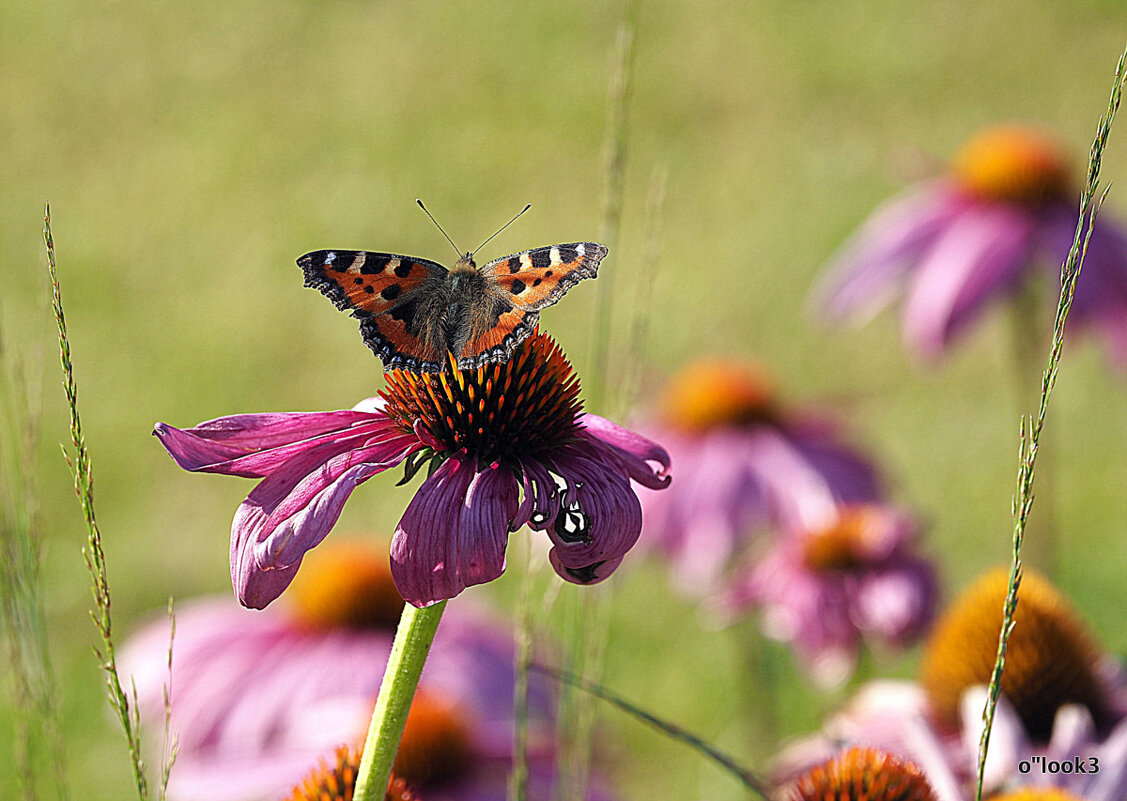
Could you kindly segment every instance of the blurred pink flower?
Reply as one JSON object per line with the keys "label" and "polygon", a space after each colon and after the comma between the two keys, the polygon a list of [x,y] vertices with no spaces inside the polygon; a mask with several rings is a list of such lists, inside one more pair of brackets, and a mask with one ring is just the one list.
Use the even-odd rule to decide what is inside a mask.
{"label": "blurred pink flower", "polygon": [[[394,591],[386,555],[359,543],[334,543],[314,552],[283,603],[263,613],[252,613],[223,600],[202,600],[177,610],[172,681],[172,731],[179,737],[179,753],[168,790],[171,801],[276,801],[340,744],[358,745],[363,742],[403,602]],[[503,800],[511,766],[514,674],[512,634],[460,604],[446,611],[411,712],[395,769],[427,801]],[[155,727],[164,717],[162,689],[167,681],[168,625],[160,621],[147,625],[126,644],[119,659],[124,675],[133,674],[143,719]],[[543,681],[532,675],[529,695],[530,761],[533,799],[548,801],[552,773],[554,730],[551,693]]]}
{"label": "blurred pink flower", "polygon": [[800,659],[822,685],[832,686],[843,682],[854,670],[862,643],[905,646],[922,636],[934,617],[939,594],[934,566],[913,551],[916,522],[903,511],[872,504],[839,507],[837,517],[817,528],[783,533],[762,559],[749,560],[743,575],[737,574],[721,602],[728,612],[739,612],[754,604],[762,610],[764,632],[774,639],[791,644]]}
{"label": "blurred pink flower", "polygon": [[242,605],[261,609],[278,597],[292,581],[306,552],[320,543],[329,532],[354,488],[374,475],[405,462],[408,476],[429,460],[432,471],[416,492],[397,528],[391,546],[392,569],[400,594],[415,606],[426,606],[459,594],[466,587],[494,580],[504,572],[508,534],[524,525],[547,532],[553,544],[549,558],[560,577],[585,585],[606,579],[636,541],[641,527],[641,510],[630,479],[655,490],[669,484],[669,456],[659,445],[599,417],[581,413],[578,380],[556,343],[538,332],[521,344],[509,362],[450,373],[388,372],[385,391],[350,411],[238,415],[211,420],[184,431],[159,422],[154,432],[181,468],[263,479],[238,508],[233,522],[230,559],[233,586]]}
{"label": "blurred pink flower", "polygon": [[[991,797],[1025,788],[1055,787],[1085,801],[1122,801],[1127,795],[1127,679],[1117,660],[1104,653],[1063,594],[1046,580],[1028,569],[1023,576],[1013,631],[1009,643],[985,774],[984,791]],[[1002,604],[1008,585],[1008,570],[990,570],[968,586],[934,626],[926,646],[918,682],[874,682],[864,686],[843,711],[832,717],[818,734],[785,748],[777,761],[778,777],[784,782],[846,745],[874,746],[906,758],[923,768],[940,801],[969,801],[973,795],[986,689],[996,656]],[[1052,772],[1048,763],[1069,761],[1074,769],[1078,758],[1089,769],[1094,756],[1100,772]]]}
{"label": "blurred pink flower", "polygon": [[801,415],[782,408],[775,399],[773,388],[758,368],[742,362],[700,361],[682,370],[670,382],[663,395],[660,421],[651,433],[665,444],[678,465],[679,481],[666,492],[642,494],[645,525],[644,544],[668,555],[676,581],[686,591],[699,596],[717,592],[719,579],[757,533],[765,527],[803,528],[816,526],[833,517],[838,503],[876,501],[880,495],[879,482],[869,461],[840,442],[836,427],[811,415]]}
{"label": "blurred pink flower", "polygon": [[[1061,266],[1072,245],[1078,213],[1078,192],[1073,192],[1063,153],[1051,140],[1032,130],[1014,127],[989,129],[972,138],[954,160],[948,175],[912,188],[879,208],[832,259],[814,294],[818,308],[832,319],[865,321],[899,295],[903,295],[902,330],[905,348],[924,359],[934,359],[944,354],[953,340],[997,298],[1015,292],[1031,272],[1048,280],[1055,300]],[[1081,326],[1092,326],[1104,336],[1114,359],[1127,368],[1127,232],[1101,216],[1094,230],[1070,318]]]}
{"label": "blurred pink flower", "polygon": [[[921,768],[940,801],[971,801],[974,797],[978,754],[986,687],[969,688],[962,698],[960,732],[945,735],[932,722],[926,694],[918,684],[905,681],[876,681],[865,685],[842,711],[830,718],[819,733],[791,744],[776,757],[773,775],[778,784],[789,784],[812,767],[825,761],[846,746],[875,747],[908,760]],[[999,699],[984,776],[984,795],[1003,801],[1004,794],[1032,788],[1054,788],[1067,792],[1080,801],[1122,801],[1127,795],[1127,720],[1122,721],[1101,740],[1089,711],[1081,705],[1065,705],[1058,710],[1048,743],[1032,742],[1005,695]],[[1050,771],[1050,762],[1070,763],[1072,772]],[[1084,765],[1087,773],[1076,773],[1077,759]]]}

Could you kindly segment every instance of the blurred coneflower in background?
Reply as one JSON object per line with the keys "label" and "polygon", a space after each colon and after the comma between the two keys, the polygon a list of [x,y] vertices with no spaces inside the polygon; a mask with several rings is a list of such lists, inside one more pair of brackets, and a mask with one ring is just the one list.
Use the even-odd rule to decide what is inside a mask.
{"label": "blurred coneflower in background", "polygon": [[[834,321],[864,322],[900,295],[903,345],[922,360],[933,360],[945,354],[957,337],[986,311],[991,302],[1019,292],[1026,278],[1048,282],[1055,302],[1061,267],[1073,243],[1077,216],[1077,194],[1063,150],[1047,134],[1025,127],[996,127],[981,132],[965,144],[942,177],[914,186],[879,207],[831,260],[813,295],[818,310]],[[1093,230],[1084,269],[1077,286],[1071,317],[1077,326],[1093,328],[1105,339],[1110,357],[1120,368],[1127,368],[1127,231],[1102,215]],[[1040,337],[1039,321],[1029,321],[1029,335]]]}
{"label": "blurred coneflower in background", "polygon": [[[243,610],[229,600],[211,599],[183,605],[177,615],[176,650],[172,681],[175,692],[171,727],[179,733],[179,756],[168,790],[171,801],[280,799],[322,759],[334,766],[336,746],[362,744],[403,602],[395,590],[386,554],[372,545],[343,540],[311,552],[283,602],[262,613]],[[463,604],[448,612],[421,680],[395,764],[395,774],[424,800],[503,799],[512,764],[514,675],[512,635],[506,626]],[[122,651],[121,663],[134,677],[144,720],[163,718],[162,688],[167,678],[167,628],[158,621],[137,632]],[[552,779],[555,735],[551,693],[544,680],[531,676],[527,707],[530,798],[548,800]]]}
{"label": "blurred coneflower in background", "polygon": [[790,644],[807,670],[825,687],[845,682],[856,666],[862,645],[907,646],[924,634],[933,617],[938,599],[938,582],[934,565],[916,552],[917,523],[906,511],[875,504],[840,506],[836,517],[817,528],[780,533],[766,554],[746,556],[744,568],[736,570],[720,603],[726,616],[733,616],[753,607],[762,610],[764,632],[770,637]]}
{"label": "blurred coneflower in background", "polygon": [[[1118,661],[1101,650],[1085,624],[1059,590],[1037,573],[1025,572],[986,764],[984,791],[989,794],[1039,788],[1062,792],[1082,801],[1122,801],[1127,791],[1127,684]],[[789,782],[845,745],[872,746],[911,760],[922,768],[940,801],[969,801],[973,796],[986,687],[994,663],[1001,620],[999,612],[1008,586],[1008,571],[997,568],[974,581],[938,620],[928,641],[919,682],[878,681],[866,685],[843,710],[828,720],[819,735],[789,745],[776,762],[778,780]],[[1034,756],[1060,763],[1082,761],[1086,773],[1032,770]]]}
{"label": "blurred coneflower in background", "polygon": [[761,368],[751,363],[708,359],[689,364],[671,379],[661,395],[658,418],[648,430],[666,446],[678,468],[679,480],[665,493],[643,493],[645,544],[668,557],[677,586],[694,596],[718,593],[724,575],[757,535],[766,530],[814,530],[836,520],[838,504],[880,501],[883,492],[871,461],[842,442],[837,425],[822,416],[789,408],[777,398],[773,383]]}

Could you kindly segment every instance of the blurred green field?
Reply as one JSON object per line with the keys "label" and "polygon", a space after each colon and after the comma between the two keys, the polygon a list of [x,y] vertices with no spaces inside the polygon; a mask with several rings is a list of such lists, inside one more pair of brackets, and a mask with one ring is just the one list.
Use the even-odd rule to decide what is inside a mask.
{"label": "blurred green field", "polygon": [[[231,514],[251,483],[181,473],[149,436],[154,420],[183,425],[238,411],[340,409],[374,393],[381,372],[350,321],[303,285],[294,258],[320,247],[380,249],[448,260],[449,247],[413,203],[420,196],[463,249],[476,244],[528,201],[534,208],[481,254],[486,259],[536,245],[598,236],[608,75],[620,10],[617,3],[166,2],[10,1],[0,5],[0,308],[6,343],[43,366],[44,416],[38,475],[46,527],[45,584],[74,794],[92,801],[130,797],[129,768],[92,656],[81,517],[56,443],[67,438],[45,287],[41,235],[43,202],[49,200],[119,631],[174,597],[229,591],[227,544]],[[725,354],[760,359],[776,373],[787,397],[837,403],[860,443],[883,463],[896,497],[930,521],[926,550],[941,562],[948,596],[989,564],[1007,561],[1019,411],[1031,408],[1034,387],[1019,386],[1010,360],[1013,320],[995,313],[934,373],[913,369],[900,350],[895,313],[840,336],[817,329],[805,314],[804,297],[821,263],[874,206],[983,125],[1017,120],[1055,130],[1081,167],[1127,34],[1127,7],[1114,2],[912,2],[827,0],[721,3],[639,2],[622,238],[598,281],[611,282],[616,314],[610,363],[621,364],[637,286],[652,281],[646,398],[667,371],[700,354]],[[1111,650],[1127,653],[1123,581],[1127,535],[1127,383],[1109,373],[1096,343],[1070,339],[1052,410],[1035,522],[1051,502],[1060,538],[1060,580]],[[627,559],[616,583],[605,684],[758,765],[774,749],[748,681],[753,625],[732,633],[704,631],[692,606],[671,594],[658,565]],[[616,744],[603,753],[626,798],[734,799],[739,787],[693,753],[608,710]],[[595,282],[585,282],[542,318],[582,372],[590,361]],[[354,494],[338,529],[388,534],[410,496],[385,475]],[[811,730],[834,699],[800,685],[783,649],[771,650],[787,685],[775,713],[782,734]],[[656,267],[645,262],[645,199],[656,168],[669,170],[663,257]],[[1127,219],[1127,122],[1118,124],[1105,157],[1105,178],[1115,184],[1105,213]],[[0,708],[0,796],[13,797],[10,715]],[[519,575],[465,594],[511,607]],[[912,655],[870,666],[882,675],[911,675]]]}

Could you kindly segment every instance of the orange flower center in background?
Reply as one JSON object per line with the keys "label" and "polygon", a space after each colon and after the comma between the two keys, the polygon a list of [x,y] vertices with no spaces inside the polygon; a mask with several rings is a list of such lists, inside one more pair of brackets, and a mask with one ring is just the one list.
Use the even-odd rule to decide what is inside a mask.
{"label": "orange flower center in background", "polygon": [[835,521],[823,529],[808,534],[803,544],[802,561],[808,569],[819,572],[852,570],[870,563],[875,538],[880,536],[879,527],[882,523],[882,516],[878,509],[862,505],[844,507],[839,513]]}
{"label": "orange flower center in background", "polygon": [[293,614],[301,623],[317,629],[348,628],[395,631],[404,603],[393,582],[387,552],[360,542],[334,541],[322,544],[305,555],[302,568],[295,577],[287,593],[292,603]]}
{"label": "orange flower center in background", "polygon": [[1083,799],[1061,789],[1043,787],[1041,788],[1027,788],[992,797],[989,801],[1083,801]]}
{"label": "orange flower center in background", "polygon": [[[1047,743],[1058,708],[1073,702],[1087,707],[1097,722],[1106,722],[1107,708],[1104,690],[1096,671],[1101,649],[1066,599],[1046,580],[1027,570],[1020,585],[1014,630],[1010,636],[1001,688],[1019,716],[1028,734],[1035,740]],[[921,670],[921,682],[928,696],[932,712],[940,725],[952,731],[959,729],[960,700],[966,688],[988,684],[996,657],[1004,600],[1008,585],[1008,570],[998,569],[986,573],[970,586],[940,620],[927,643]]]}
{"label": "orange flower center in background", "polygon": [[[361,751],[342,745],[337,747],[332,763],[321,758],[317,767],[298,785],[294,787],[286,801],[352,801],[354,793],[356,777]],[[404,780],[393,775],[390,780],[384,801],[418,801],[418,797],[409,787]]]}
{"label": "orange flower center in background", "polygon": [[470,763],[472,756],[468,726],[459,710],[424,690],[420,690],[416,694],[410,709],[394,765],[395,775],[403,777],[414,786],[422,787],[439,785],[462,774]]}
{"label": "orange flower center in background", "polygon": [[1059,146],[1042,134],[1029,129],[1017,127],[999,127],[985,130],[968,141],[954,159],[952,165],[953,173],[963,186],[974,194],[985,199],[1015,202],[1030,206],[1037,206],[1049,200],[1066,197],[1071,190],[1070,171]]}
{"label": "orange flower center in background", "polygon": [[870,748],[855,747],[843,751],[822,765],[815,767],[798,779],[790,794],[791,801],[935,801],[935,796],[922,771],[913,764],[885,752]]}
{"label": "orange flower center in background", "polygon": [[667,424],[686,431],[698,432],[722,426],[739,426],[772,421],[776,418],[774,387],[766,374],[755,365],[723,361],[702,361],[687,366],[673,376],[667,385],[660,401],[661,415]]}
{"label": "orange flower center in background", "polygon": [[578,378],[557,344],[548,336],[536,332],[517,347],[510,361],[467,370],[452,369],[439,373],[418,373],[396,369],[385,374],[387,384],[381,394],[387,402],[385,411],[403,432],[412,433],[415,421],[420,419],[427,430],[449,453],[465,448],[484,463],[510,455],[534,455],[560,446],[574,438],[581,407]]}

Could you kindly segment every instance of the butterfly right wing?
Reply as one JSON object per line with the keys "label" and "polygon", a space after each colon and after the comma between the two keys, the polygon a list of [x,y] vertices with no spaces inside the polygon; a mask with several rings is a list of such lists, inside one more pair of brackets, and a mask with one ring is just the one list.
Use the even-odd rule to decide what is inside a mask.
{"label": "butterfly right wing", "polygon": [[427,345],[422,336],[422,322],[418,317],[420,299],[426,296],[428,288],[443,280],[447,272],[441,265],[421,258],[385,253],[343,250],[321,250],[305,254],[297,260],[305,275],[305,286],[318,289],[340,309],[350,312],[361,321],[360,330],[366,344],[382,360],[385,370],[402,368],[429,371],[442,370],[445,356]]}

